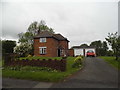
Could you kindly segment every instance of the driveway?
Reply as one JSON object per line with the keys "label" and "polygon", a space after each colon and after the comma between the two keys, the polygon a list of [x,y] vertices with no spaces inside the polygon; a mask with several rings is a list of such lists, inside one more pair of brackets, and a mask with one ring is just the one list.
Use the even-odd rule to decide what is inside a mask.
{"label": "driveway", "polygon": [[64,81],[65,82],[53,83],[42,82],[34,81],[25,80],[13,79],[3,78],[3,88],[8,88],[6,87],[11,88],[118,88],[118,71],[117,69],[112,67],[112,66],[105,62],[101,59],[94,57],[87,57],[85,60],[85,64],[84,68],[69,78]]}
{"label": "driveway", "polygon": [[68,79],[64,82],[59,83],[55,84],[52,86],[50,87],[53,88],[118,88],[118,71],[117,69],[112,67],[112,66],[105,62],[101,59],[94,57],[87,57],[85,61],[85,67],[75,75],[72,77]]}

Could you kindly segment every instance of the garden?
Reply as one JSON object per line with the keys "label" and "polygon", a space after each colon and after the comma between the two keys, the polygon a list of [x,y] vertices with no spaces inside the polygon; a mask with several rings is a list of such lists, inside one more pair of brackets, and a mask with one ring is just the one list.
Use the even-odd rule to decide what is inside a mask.
{"label": "garden", "polygon": [[[3,77],[14,78],[20,79],[35,80],[40,81],[53,82],[57,82],[65,80],[65,78],[66,78],[73,74],[79,70],[83,67],[83,61],[84,61],[83,57],[77,56],[79,57],[67,57],[66,60],[66,70],[64,71],[60,71],[52,68],[46,67],[29,66],[18,66],[20,65],[14,66],[6,66],[3,68],[2,73]],[[48,60],[46,59],[58,60],[58,61],[63,57],[30,57],[32,58],[28,57],[22,57],[24,58],[19,58],[19,60],[22,60],[28,58],[26,59],[32,60],[33,58],[36,59],[36,58],[39,59],[44,59]]]}

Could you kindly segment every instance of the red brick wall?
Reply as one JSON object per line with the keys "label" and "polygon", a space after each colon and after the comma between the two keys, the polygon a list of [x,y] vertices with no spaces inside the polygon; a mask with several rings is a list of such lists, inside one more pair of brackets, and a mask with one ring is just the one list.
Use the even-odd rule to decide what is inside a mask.
{"label": "red brick wall", "polygon": [[59,41],[59,45],[60,45],[66,49],[68,49],[68,42],[66,41]]}
{"label": "red brick wall", "polygon": [[69,49],[69,56],[74,56],[74,50],[73,49]]}
{"label": "red brick wall", "polygon": [[[58,41],[56,39],[50,38],[46,38],[46,42],[43,43],[39,42],[39,39],[34,39],[34,55],[36,56],[40,56],[53,57],[57,57],[57,53]],[[44,55],[40,55],[39,51],[39,47],[47,47],[46,51],[47,49],[47,53]]]}
{"label": "red brick wall", "polygon": [[[68,42],[66,41],[59,41],[59,46],[63,46],[61,47],[64,48],[64,54],[68,56]],[[62,56],[64,56],[63,54]]]}
{"label": "red brick wall", "polygon": [[[39,56],[52,57],[57,57],[58,55],[58,50],[59,46],[62,46],[66,51],[66,55],[68,55],[68,42],[66,41],[59,41],[53,38],[46,38],[46,42],[41,43],[40,41],[39,43],[39,39],[34,39],[34,54],[35,56]],[[46,51],[47,49],[47,53],[44,55],[40,55],[39,51],[39,47],[47,47]]]}

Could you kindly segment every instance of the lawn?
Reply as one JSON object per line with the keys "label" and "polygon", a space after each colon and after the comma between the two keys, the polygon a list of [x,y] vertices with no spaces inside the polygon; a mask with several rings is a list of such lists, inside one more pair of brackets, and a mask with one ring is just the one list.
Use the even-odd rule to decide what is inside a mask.
{"label": "lawn", "polygon": [[101,56],[100,58],[104,59],[104,60],[114,67],[118,69],[120,69],[120,65],[118,64],[120,64],[120,60],[118,61],[115,60],[115,57],[112,57],[108,56],[110,57],[106,56]]}
{"label": "lawn", "polygon": [[63,80],[67,77],[71,75],[76,72],[82,68],[82,66],[78,68],[72,68],[72,65],[74,62],[75,57],[68,57],[67,60],[67,70],[65,72],[55,71],[50,72],[46,71],[39,71],[31,72],[28,70],[29,71],[20,70],[22,71],[17,71],[8,69],[4,69],[2,73],[3,77],[8,77],[13,78],[24,79],[33,80],[42,81],[53,82],[57,82]]}

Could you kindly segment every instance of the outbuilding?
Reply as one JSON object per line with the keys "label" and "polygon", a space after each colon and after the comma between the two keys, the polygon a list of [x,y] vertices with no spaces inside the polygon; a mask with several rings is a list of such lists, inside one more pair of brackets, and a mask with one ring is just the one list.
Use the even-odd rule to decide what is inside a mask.
{"label": "outbuilding", "polygon": [[70,49],[73,49],[74,53],[74,56],[83,55],[81,56],[86,56],[87,51],[92,50],[96,55],[96,48],[89,46],[84,47],[78,46],[74,46]]}

